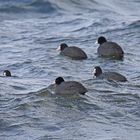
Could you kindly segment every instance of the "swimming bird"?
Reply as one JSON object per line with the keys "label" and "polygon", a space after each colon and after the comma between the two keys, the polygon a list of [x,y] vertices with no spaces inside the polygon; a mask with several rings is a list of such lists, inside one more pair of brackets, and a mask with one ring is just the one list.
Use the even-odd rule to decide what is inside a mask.
{"label": "swimming bird", "polygon": [[96,66],[93,71],[93,75],[98,78],[105,79],[107,79],[109,81],[124,82],[127,81],[126,77],[124,76],[119,73],[115,72],[105,72],[103,73],[101,68],[98,66]]}
{"label": "swimming bird", "polygon": [[3,75],[6,76],[11,77],[11,72],[8,70],[4,70]]}
{"label": "swimming bird", "polygon": [[60,44],[60,45],[57,50],[60,50],[61,51],[60,54],[68,57],[73,59],[78,60],[87,59],[87,55],[81,48],[74,46],[69,46],[65,43],[64,43]]}
{"label": "swimming bird", "polygon": [[56,84],[55,90],[55,94],[66,95],[67,94],[71,95],[76,94],[80,94],[84,95],[88,90],[80,83],[76,81],[66,81],[62,78],[64,77],[57,77],[55,80],[55,86]]}
{"label": "swimming bird", "polygon": [[124,51],[122,49],[117,43],[113,42],[107,41],[105,37],[101,36],[97,39],[99,40],[97,41],[100,46],[98,47],[97,52],[99,55],[99,56],[115,59],[122,59],[124,55]]}

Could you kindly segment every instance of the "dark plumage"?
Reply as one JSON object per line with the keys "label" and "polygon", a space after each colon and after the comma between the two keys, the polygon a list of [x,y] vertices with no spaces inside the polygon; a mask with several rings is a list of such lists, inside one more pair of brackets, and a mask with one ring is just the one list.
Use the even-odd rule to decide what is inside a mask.
{"label": "dark plumage", "polygon": [[80,48],[75,46],[68,46],[67,44],[63,43],[61,45],[60,43],[59,50],[61,51],[60,54],[71,58],[76,60],[80,60],[88,58],[87,57],[86,53]]}
{"label": "dark plumage", "polygon": [[98,38],[98,44],[100,44],[100,46],[99,46],[97,51],[99,55],[99,56],[112,58],[115,59],[122,59],[124,55],[124,53],[122,49],[117,43],[113,42],[111,42],[107,41],[105,37],[102,36]]}
{"label": "dark plumage", "polygon": [[3,75],[5,76],[9,76],[10,77],[11,76],[11,72],[8,70],[4,70]]}
{"label": "dark plumage", "polygon": [[94,76],[98,77],[96,78],[106,79],[110,81],[123,82],[127,81],[126,77],[116,72],[105,72],[103,73],[101,68],[98,66],[95,67],[93,72]]}
{"label": "dark plumage", "polygon": [[64,94],[62,95],[69,94],[80,94],[84,95],[87,91],[87,90],[81,83],[74,81],[63,81],[65,80],[61,77],[57,77],[59,78],[56,78],[55,83],[56,85],[55,90],[55,94]]}

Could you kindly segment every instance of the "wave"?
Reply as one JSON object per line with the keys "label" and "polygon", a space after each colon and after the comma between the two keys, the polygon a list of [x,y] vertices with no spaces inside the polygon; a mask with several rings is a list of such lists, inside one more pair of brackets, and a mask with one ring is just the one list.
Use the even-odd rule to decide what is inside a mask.
{"label": "wave", "polygon": [[140,28],[140,20],[137,20],[135,21],[130,24],[129,23],[129,27],[134,28]]}
{"label": "wave", "polygon": [[26,2],[28,1],[24,1],[20,2],[14,1],[12,4],[11,1],[7,1],[7,0],[4,2],[0,2],[0,12],[3,13],[26,13],[30,12],[35,13],[54,13],[56,10],[57,9],[52,6],[55,6],[48,1],[42,0],[34,0],[33,2],[33,0]]}
{"label": "wave", "polygon": [[54,7],[53,6],[49,1],[39,0],[37,0],[33,2],[28,5],[29,7],[34,8],[36,9],[34,10],[42,13],[51,13],[56,11],[56,8]]}
{"label": "wave", "polygon": [[[70,13],[68,12],[75,13],[82,13],[80,14],[89,13],[93,13],[97,11],[99,11],[103,13],[106,11],[106,13],[110,12],[115,13],[117,13],[121,15],[133,15],[134,13],[134,12],[132,9],[133,7],[128,6],[128,2],[127,1],[123,1],[123,2],[120,0],[113,2],[115,1],[109,0],[104,1],[92,0],[77,0],[79,1],[71,0],[30,0],[21,0],[23,1],[15,0],[1,0],[0,3],[0,12],[5,13],[25,13],[29,12],[42,13],[48,14],[53,13]],[[135,15],[136,13],[138,17],[140,12],[139,9],[138,2],[136,1],[132,1],[134,2],[129,2],[130,5],[134,5],[137,10],[137,12],[135,12]]]}

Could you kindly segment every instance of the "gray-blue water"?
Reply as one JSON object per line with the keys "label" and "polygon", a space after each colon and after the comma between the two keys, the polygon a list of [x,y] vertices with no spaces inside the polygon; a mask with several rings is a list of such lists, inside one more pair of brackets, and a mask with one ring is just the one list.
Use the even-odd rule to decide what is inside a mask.
{"label": "gray-blue water", "polygon": [[[4,69],[9,69],[14,77],[0,77],[0,140],[59,140],[140,140],[140,0],[81,0],[77,1],[71,0],[0,0],[0,76]],[[75,80],[80,82],[90,90],[85,96],[73,97],[64,97],[48,94],[45,88],[52,83],[57,76],[62,76],[67,80]],[[106,36],[109,40],[114,41],[121,45],[125,53],[124,61],[102,59],[97,56],[97,47],[94,43],[100,35]],[[60,56],[56,49],[62,42],[78,46],[84,50],[88,56],[88,60],[76,61]],[[94,66],[99,65],[106,71],[115,71],[119,72],[127,77],[128,82],[124,83],[113,83],[103,80],[95,80],[91,73]]]}

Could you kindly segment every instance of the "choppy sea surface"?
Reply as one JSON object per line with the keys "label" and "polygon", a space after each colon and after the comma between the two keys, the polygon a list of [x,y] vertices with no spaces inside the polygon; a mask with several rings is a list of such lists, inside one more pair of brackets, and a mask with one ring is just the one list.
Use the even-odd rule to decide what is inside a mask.
{"label": "choppy sea surface", "polygon": [[[80,0],[76,1],[72,0],[0,0],[0,89],[0,140],[77,140],[140,140],[140,0]],[[57,76],[62,76],[67,80],[75,80],[80,82],[88,88],[88,93],[84,96],[72,97],[68,96],[64,97],[51,94],[46,89],[54,80]],[[97,46],[95,42],[100,35],[104,35],[109,40],[116,42],[121,45],[125,53],[123,61],[104,59],[97,56]],[[73,60],[60,56],[56,49],[62,42],[72,45],[78,46],[84,50],[88,56],[88,60],[78,61]],[[125,83],[114,83],[103,80],[99,80],[93,79],[92,72],[93,67],[100,64],[104,71],[116,71],[126,76],[129,81]],[[9,69],[14,77],[2,77],[3,70]]]}

